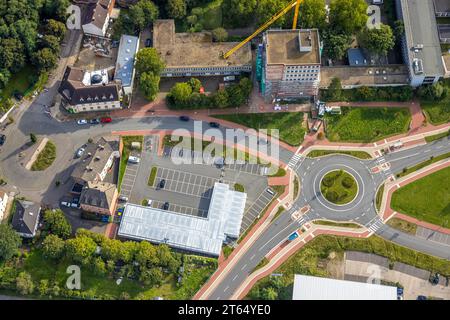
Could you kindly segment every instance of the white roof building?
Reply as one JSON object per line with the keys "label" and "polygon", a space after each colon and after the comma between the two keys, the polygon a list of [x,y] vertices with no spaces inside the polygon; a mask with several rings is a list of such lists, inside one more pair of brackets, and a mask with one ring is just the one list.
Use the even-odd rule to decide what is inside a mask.
{"label": "white roof building", "polygon": [[397,300],[397,287],[389,286],[374,284],[325,278],[301,275],[295,275],[293,293],[293,300]]}
{"label": "white roof building", "polygon": [[126,35],[122,35],[120,41],[114,79],[120,81],[125,94],[132,94],[135,72],[135,57],[139,49],[139,38],[135,36]]}
{"label": "white roof building", "polygon": [[118,233],[120,237],[138,240],[145,240],[156,243],[164,243],[172,247],[197,253],[213,256],[219,256],[223,243],[227,237],[238,238],[246,202],[246,194],[232,190],[225,184],[216,182],[214,186],[207,217],[205,218],[177,213],[165,210],[132,204],[126,204]]}

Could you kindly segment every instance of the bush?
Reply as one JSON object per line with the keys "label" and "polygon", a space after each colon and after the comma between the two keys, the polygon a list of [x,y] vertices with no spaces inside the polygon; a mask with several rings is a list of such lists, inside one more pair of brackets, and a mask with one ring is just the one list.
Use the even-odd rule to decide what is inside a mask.
{"label": "bush", "polygon": [[326,193],[326,197],[329,201],[333,202],[337,202],[339,199],[339,194],[338,196],[337,192],[333,191],[329,191]]}
{"label": "bush", "polygon": [[325,177],[324,177],[322,181],[323,185],[329,188],[330,187],[334,184],[335,178],[331,176],[327,176]]}
{"label": "bush", "polygon": [[343,188],[344,187],[348,189],[352,187],[354,183],[354,180],[349,177],[345,177],[342,181]]}

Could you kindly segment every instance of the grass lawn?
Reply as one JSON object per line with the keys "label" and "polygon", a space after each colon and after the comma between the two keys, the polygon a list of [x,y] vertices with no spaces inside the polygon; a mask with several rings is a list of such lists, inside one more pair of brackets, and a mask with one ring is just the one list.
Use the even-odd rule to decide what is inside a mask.
{"label": "grass lawn", "polygon": [[299,191],[299,182],[297,177],[295,177],[293,183],[293,195],[294,199],[296,199],[298,195]]}
{"label": "grass lawn", "polygon": [[404,220],[397,218],[394,217],[389,220],[388,220],[387,224],[392,227],[399,230],[409,234],[416,235],[417,225],[414,224]]}
{"label": "grass lawn", "polygon": [[386,137],[407,132],[409,127],[411,116],[408,108],[364,108],[356,107],[356,108],[342,107],[342,115],[326,115],[327,125],[326,130],[327,138],[331,141],[364,142],[365,143],[376,141]]}
{"label": "grass lawn", "polygon": [[38,155],[35,162],[33,164],[31,168],[32,171],[41,171],[45,170],[53,163],[56,158],[56,148],[55,144],[51,141],[49,140],[43,149]]}
{"label": "grass lawn", "polygon": [[352,228],[356,229],[361,228],[361,226],[355,223],[344,223],[336,222],[325,220],[314,220],[313,223],[317,225],[322,225],[339,227]]}
{"label": "grass lawn", "polygon": [[[260,299],[262,294],[263,289],[272,286],[278,294],[278,299],[285,300],[292,300],[292,287],[295,274],[302,274],[316,276],[326,277],[330,275],[326,267],[327,263],[342,259],[345,251],[350,250],[372,253],[380,255],[389,258],[391,262],[400,262],[434,272],[438,272],[443,275],[450,275],[450,261],[433,257],[389,242],[377,236],[373,236],[367,239],[362,239],[322,235],[307,244],[272,273],[281,273],[282,277],[266,277],[257,282],[246,297],[248,299]],[[271,283],[275,280],[280,283],[277,287]],[[330,253],[334,253],[334,258],[331,257]]]}
{"label": "grass lawn", "polygon": [[[217,263],[216,259],[206,258],[200,258],[193,256],[185,256],[185,271],[183,276],[182,285],[178,286],[175,277],[171,274],[167,275],[162,285],[158,287],[145,286],[138,282],[125,277],[120,285],[116,285],[116,279],[111,278],[106,275],[95,275],[92,271],[85,267],[81,267],[81,290],[88,293],[92,296],[108,295],[116,299],[120,297],[121,293],[127,292],[131,298],[151,299],[158,296],[168,299],[190,299],[194,295],[217,268]],[[29,253],[24,262],[22,269],[31,274],[33,281],[38,283],[41,279],[46,279],[59,284],[60,288],[64,288],[68,275],[66,272],[67,267],[73,263],[63,259],[55,262],[44,258],[40,250],[34,250]]]}
{"label": "grass lawn", "polygon": [[262,129],[268,129],[268,134],[270,133],[270,129],[275,129],[279,130],[279,139],[289,144],[289,145],[298,146],[303,142],[306,129],[303,125],[303,113],[291,112],[285,112],[283,113],[268,113],[246,114],[242,114],[234,115],[236,114],[222,115],[213,115],[213,117],[240,124],[257,130]]}
{"label": "grass lawn", "polygon": [[358,186],[353,176],[346,172],[342,170],[336,170],[328,173],[324,176],[321,182],[321,191],[324,196],[327,200],[331,202],[339,205],[346,204],[350,202],[356,197],[358,190]]}
{"label": "grass lawn", "polygon": [[413,182],[395,191],[392,196],[391,206],[393,210],[409,215],[421,220],[445,227],[450,227],[450,166]]}
{"label": "grass lawn", "polygon": [[383,183],[379,188],[376,195],[376,207],[378,211],[380,210],[385,186]]}
{"label": "grass lawn", "polygon": [[426,142],[429,143],[443,138],[446,137],[450,136],[450,130],[439,134],[434,135],[425,137]]}
{"label": "grass lawn", "polygon": [[285,210],[284,207],[280,206],[278,209],[278,210],[272,219],[271,222],[275,221]]}
{"label": "grass lawn", "polygon": [[156,177],[157,169],[157,167],[152,167],[151,170],[150,175],[148,181],[148,185],[152,187],[154,185]]}
{"label": "grass lawn", "polygon": [[0,105],[4,101],[12,97],[15,91],[24,94],[32,85],[32,78],[36,71],[34,68],[29,65],[27,65],[11,77],[5,88],[0,91]]}
{"label": "grass lawn", "polygon": [[[448,95],[441,100],[437,101],[428,101],[425,99],[421,99],[420,104],[421,102],[421,107],[427,117],[428,121],[435,125],[446,123],[450,121],[450,96]],[[445,79],[442,84],[449,88],[450,88],[450,79]]]}
{"label": "grass lawn", "polygon": [[308,153],[307,157],[313,158],[334,154],[343,154],[352,156],[361,159],[371,159],[372,157],[371,155],[366,152],[362,151],[350,151],[330,150],[314,150],[309,153]]}
{"label": "grass lawn", "polygon": [[450,153],[447,153],[431,158],[430,159],[408,168],[404,168],[402,172],[395,175],[398,179],[399,178],[407,175],[413,172],[421,169],[431,164],[450,157]]}
{"label": "grass lawn", "polygon": [[223,254],[226,260],[229,257],[234,250],[235,249],[227,245],[225,245],[222,250]]}
{"label": "grass lawn", "polygon": [[279,167],[277,171],[278,172],[273,173],[275,174],[270,175],[270,177],[284,177],[286,174],[286,170],[283,168]]}
{"label": "grass lawn", "polygon": [[[120,191],[121,183],[126,169],[127,161],[128,163],[128,158],[131,152],[131,146],[132,142],[139,142],[141,143],[141,147],[142,149],[143,141],[143,136],[123,136],[121,137],[123,145],[123,148],[120,161],[119,172],[118,187],[119,193]],[[142,150],[137,150],[140,151]]]}

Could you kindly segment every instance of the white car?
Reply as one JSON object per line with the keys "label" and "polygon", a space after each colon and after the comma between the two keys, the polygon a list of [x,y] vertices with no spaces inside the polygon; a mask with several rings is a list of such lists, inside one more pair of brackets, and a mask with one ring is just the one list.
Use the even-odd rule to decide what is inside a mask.
{"label": "white car", "polygon": [[282,107],[281,106],[277,104],[277,105],[274,106],[274,110],[277,111],[283,110],[282,109]]}
{"label": "white car", "polygon": [[76,153],[76,157],[79,158],[84,154],[85,150],[85,149],[81,147],[81,148],[78,149]]}
{"label": "white car", "polygon": [[124,202],[128,202],[129,198],[128,200],[128,197],[124,196],[120,196],[119,199],[119,201]]}
{"label": "white car", "polygon": [[77,124],[80,125],[84,125],[88,123],[88,121],[84,119],[81,119],[77,121]]}
{"label": "white car", "polygon": [[71,207],[71,204],[68,202],[63,201],[62,203],[61,201],[61,206],[67,207]]}
{"label": "white car", "polygon": [[141,160],[137,157],[133,156],[129,156],[128,161],[128,162],[138,164],[140,161]]}
{"label": "white car", "polygon": [[148,199],[147,202],[147,206],[151,207],[153,202],[153,200],[152,199]]}

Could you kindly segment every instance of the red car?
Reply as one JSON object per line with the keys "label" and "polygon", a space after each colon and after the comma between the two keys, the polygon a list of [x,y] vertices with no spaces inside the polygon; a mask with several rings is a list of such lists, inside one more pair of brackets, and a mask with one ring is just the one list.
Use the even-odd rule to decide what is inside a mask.
{"label": "red car", "polygon": [[100,119],[101,123],[108,123],[112,122],[112,118],[110,117],[104,117]]}

